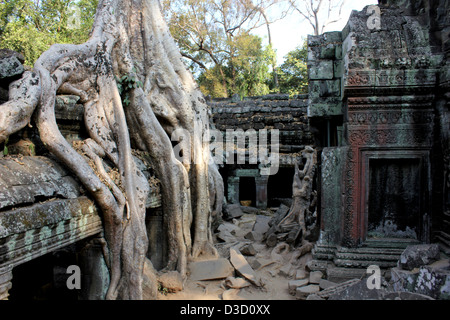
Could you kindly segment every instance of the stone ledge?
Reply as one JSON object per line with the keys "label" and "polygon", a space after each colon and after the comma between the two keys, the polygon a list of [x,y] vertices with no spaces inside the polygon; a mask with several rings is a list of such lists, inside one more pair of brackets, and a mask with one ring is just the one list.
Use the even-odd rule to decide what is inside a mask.
{"label": "stone ledge", "polygon": [[0,268],[4,266],[15,266],[76,242],[80,240],[99,233],[103,230],[102,223],[94,203],[89,199],[85,197],[81,197],[76,199],[58,200],[6,212],[0,213]]}

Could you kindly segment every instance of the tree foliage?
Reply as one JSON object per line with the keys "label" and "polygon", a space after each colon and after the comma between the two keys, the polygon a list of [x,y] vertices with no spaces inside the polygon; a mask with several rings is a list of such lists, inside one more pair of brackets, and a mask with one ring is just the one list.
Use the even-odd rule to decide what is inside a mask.
{"label": "tree foliage", "polygon": [[250,33],[253,29],[265,24],[269,24],[276,19],[270,20],[264,11],[278,1],[246,0],[165,0],[165,13],[171,32],[175,39],[182,54],[195,74],[199,75],[197,79],[204,94],[216,97],[226,97],[236,93],[243,95],[255,95],[268,93],[268,83],[271,77],[270,66],[274,64],[274,54],[271,46],[264,47],[260,38]]}
{"label": "tree foliage", "polygon": [[0,47],[14,50],[23,54],[25,58],[25,64],[29,65],[33,65],[37,58],[53,44],[58,43],[72,43],[77,44],[85,42],[88,38],[93,22],[98,0],[80,0],[76,1],[70,0],[0,0]]}
{"label": "tree foliage", "polygon": [[308,89],[307,58],[307,45],[306,40],[302,45],[291,51],[286,55],[285,60],[282,65],[278,68],[279,88],[281,93],[287,93],[293,95],[307,93]]}
{"label": "tree foliage", "polygon": [[[197,80],[203,93],[215,97],[227,97],[228,93],[236,93],[242,96],[254,96],[268,94],[270,90],[269,86],[271,81],[271,76],[270,67],[274,54],[270,47],[263,48],[262,41],[260,37],[244,32],[234,38],[234,41],[230,45],[234,53],[223,65],[212,67],[201,72]],[[221,81],[221,71],[225,77],[225,83]]]}

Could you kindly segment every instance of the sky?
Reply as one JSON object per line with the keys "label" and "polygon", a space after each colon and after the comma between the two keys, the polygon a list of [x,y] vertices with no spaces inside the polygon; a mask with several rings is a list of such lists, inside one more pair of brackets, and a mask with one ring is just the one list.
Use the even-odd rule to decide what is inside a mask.
{"label": "sky", "polygon": [[[299,15],[296,11],[282,20],[276,22],[271,25],[272,42],[277,54],[277,65],[281,64],[284,60],[284,56],[290,51],[301,45],[308,34],[312,34],[313,30],[310,24]],[[345,26],[352,10],[362,10],[365,6],[378,3],[378,0],[347,0],[343,9],[343,13],[339,22],[330,25],[325,30],[325,32],[332,31],[341,31]],[[253,32],[254,33],[264,38],[266,43],[268,43],[267,36],[267,30],[265,26],[263,26]]]}

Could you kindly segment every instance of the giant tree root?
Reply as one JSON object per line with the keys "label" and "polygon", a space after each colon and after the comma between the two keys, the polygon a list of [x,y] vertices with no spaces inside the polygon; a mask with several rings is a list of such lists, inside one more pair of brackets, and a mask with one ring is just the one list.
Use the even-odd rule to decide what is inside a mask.
{"label": "giant tree root", "polygon": [[[157,0],[99,0],[91,37],[86,43],[78,45],[54,45],[37,60],[34,73],[27,73],[17,84],[18,90],[12,90],[11,100],[0,112],[0,142],[26,125],[34,112],[41,139],[45,146],[74,173],[92,196],[102,211],[108,251],[107,263],[112,277],[106,299],[142,299],[143,269],[149,261],[146,257],[148,245],[145,222],[145,203],[149,188],[148,182],[133,160],[132,147],[148,153],[157,176],[161,182],[162,202],[169,242],[168,263],[166,269],[179,271],[185,277],[187,260],[203,254],[213,255],[217,254],[212,244],[210,225],[212,207],[217,211],[222,200],[210,198],[209,192],[217,189],[216,197],[223,197],[223,181],[217,177],[216,167],[208,167],[209,147],[202,137],[208,136],[209,124],[206,103],[193,78],[182,63],[180,54],[162,17]],[[55,98],[57,93],[68,93],[78,95],[85,108],[85,124],[90,138],[81,146],[81,155],[62,137],[55,120]],[[133,75],[144,84],[129,90],[130,104],[123,105],[115,78],[126,74]],[[190,162],[183,163],[174,155],[170,135],[179,128],[188,133],[190,143],[183,142],[183,153],[188,155]],[[110,179],[106,168],[113,168],[120,173],[120,182]],[[146,279],[155,279],[146,275]]]}

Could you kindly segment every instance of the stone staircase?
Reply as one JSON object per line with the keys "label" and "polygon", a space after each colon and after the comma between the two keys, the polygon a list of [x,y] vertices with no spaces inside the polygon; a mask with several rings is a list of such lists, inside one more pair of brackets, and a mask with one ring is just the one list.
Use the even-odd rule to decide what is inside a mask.
{"label": "stone staircase", "polygon": [[382,270],[387,270],[397,265],[397,262],[401,254],[408,245],[420,244],[419,241],[411,239],[390,239],[385,238],[381,239],[367,239],[360,247],[350,248],[339,246],[333,246],[317,243],[312,252],[313,256],[313,260],[310,266],[312,270],[318,270],[326,272],[329,280],[339,282],[355,278],[359,278],[365,274],[368,266],[375,265]]}

